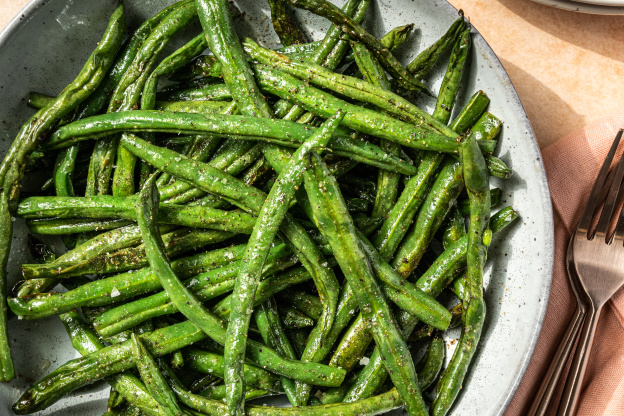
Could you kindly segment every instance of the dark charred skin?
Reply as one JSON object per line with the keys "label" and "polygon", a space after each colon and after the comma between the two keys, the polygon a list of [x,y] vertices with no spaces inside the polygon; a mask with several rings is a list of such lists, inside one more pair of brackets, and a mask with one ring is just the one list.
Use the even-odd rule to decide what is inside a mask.
{"label": "dark charred skin", "polygon": [[269,0],[269,4],[271,9],[271,19],[273,27],[281,42],[285,46],[300,44],[304,44],[307,42],[305,36],[294,15],[285,1],[281,0]]}

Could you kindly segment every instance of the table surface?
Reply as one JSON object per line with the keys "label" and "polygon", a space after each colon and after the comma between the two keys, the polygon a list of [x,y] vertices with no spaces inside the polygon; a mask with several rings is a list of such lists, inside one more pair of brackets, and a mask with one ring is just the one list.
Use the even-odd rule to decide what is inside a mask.
{"label": "table surface", "polygon": [[[449,0],[453,5],[464,10],[465,14],[490,44],[504,65],[526,109],[541,147],[547,146],[560,138],[592,121],[612,114],[622,109],[620,92],[624,90],[624,62],[618,58],[624,56],[624,16],[600,16],[583,14],[555,9],[526,0]],[[0,27],[4,27],[29,0],[0,0]]]}

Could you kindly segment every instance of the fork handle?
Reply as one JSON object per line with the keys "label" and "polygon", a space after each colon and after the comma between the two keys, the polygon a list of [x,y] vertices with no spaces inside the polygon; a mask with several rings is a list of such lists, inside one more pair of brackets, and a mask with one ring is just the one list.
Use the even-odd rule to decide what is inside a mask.
{"label": "fork handle", "polygon": [[592,304],[588,311],[579,339],[578,345],[573,359],[558,410],[557,416],[572,416],[575,412],[578,405],[578,400],[590,353],[598,321],[602,307],[602,305],[597,307]]}
{"label": "fork handle", "polygon": [[586,313],[586,308],[579,303],[573,316],[545,375],[528,412],[526,416],[541,416],[545,415],[551,401],[552,397],[569,357],[577,336],[582,326]]}

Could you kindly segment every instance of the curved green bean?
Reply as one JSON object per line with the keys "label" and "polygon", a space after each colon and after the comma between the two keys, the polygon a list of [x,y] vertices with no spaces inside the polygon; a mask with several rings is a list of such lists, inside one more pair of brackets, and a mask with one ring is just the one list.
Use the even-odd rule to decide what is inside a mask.
{"label": "curved green bean", "polygon": [[443,373],[437,386],[437,394],[432,406],[432,414],[441,416],[447,414],[458,394],[480,338],[486,312],[486,307],[483,297],[483,269],[486,259],[488,242],[484,242],[484,232],[488,228],[490,213],[490,198],[488,174],[485,161],[477,145],[475,136],[471,135],[461,146],[461,153],[465,183],[471,203],[470,221],[468,230],[466,288],[466,298],[468,302],[463,315],[463,327],[459,342],[448,366]]}
{"label": "curved green bean", "polygon": [[385,111],[412,124],[455,138],[457,134],[446,126],[446,123],[439,121],[407,100],[393,93],[390,89],[386,89],[359,79],[336,73],[320,65],[304,61],[295,60],[271,50],[261,47],[251,39],[246,39],[243,43],[246,52],[254,59],[263,64],[314,84],[320,87],[327,89],[356,100],[372,104]]}
{"label": "curved green bean", "polygon": [[[117,218],[136,220],[136,213],[135,208],[138,202],[136,199],[103,195],[91,197],[30,197],[20,201],[16,213],[20,217],[30,219],[53,218],[95,218],[100,219]],[[206,228],[238,233],[250,233],[255,223],[256,218],[244,212],[236,211],[225,211],[197,205],[181,205],[166,203],[159,208],[159,221],[163,223],[198,228]]]}
{"label": "curved green bean", "polygon": [[[283,328],[281,319],[283,319],[278,312],[274,299],[269,299],[258,306],[253,312],[254,318],[259,331],[265,344],[276,350],[281,355],[293,359],[298,358]],[[305,403],[300,403],[296,395],[295,382],[283,376],[280,378],[282,386],[292,406],[305,405]],[[247,385],[248,381],[245,377],[245,384]],[[244,398],[247,399],[246,393]]]}
{"label": "curved green bean", "polygon": [[[282,170],[263,205],[248,243],[248,248],[243,259],[233,294],[235,301],[232,305],[224,354],[228,371],[225,378],[226,384],[233,390],[237,390],[236,396],[242,397],[244,389],[244,378],[242,370],[246,340],[254,295],[259,282],[260,274],[268,249],[268,244],[273,240],[293,198],[296,190],[303,180],[303,161],[309,152],[316,149],[320,149],[330,141],[335,130],[344,117],[344,112],[339,112],[325,122],[322,127],[297,150],[286,168]],[[331,319],[326,319],[325,324],[328,328],[332,325]],[[336,280],[335,286],[339,285]]]}
{"label": "curved green bean", "polygon": [[457,94],[458,86],[461,82],[463,75],[466,61],[471,48],[471,28],[461,33],[455,44],[447,70],[443,78],[433,115],[433,117],[439,120],[446,125],[449,122]]}
{"label": "curved green bean", "polygon": [[180,407],[178,403],[175,395],[168,385],[166,380],[160,372],[158,365],[147,349],[136,334],[132,332],[131,336],[133,357],[140,375],[151,396],[159,403],[164,413],[168,416],[179,416],[185,414]]}
{"label": "curved green bean", "polygon": [[410,73],[417,79],[422,79],[428,74],[435,65],[439,58],[444,52],[453,47],[459,35],[464,29],[464,17],[462,12],[460,12],[460,17],[454,21],[445,34],[433,44],[423,51],[413,60],[409,63],[406,69]]}
{"label": "curved green bean", "polygon": [[424,92],[431,95],[426,87],[409,73],[392,54],[389,50],[382,45],[378,40],[367,32],[356,22],[334,5],[324,0],[286,0],[294,6],[308,10],[318,15],[326,18],[348,35],[366,45],[375,55],[380,62],[385,68],[402,87],[411,90]]}
{"label": "curved green bean", "polygon": [[[154,416],[164,416],[165,414],[158,403],[154,400],[145,386],[136,376],[127,371],[119,374],[107,377],[106,380],[116,392],[134,406],[138,408],[147,415]],[[73,311],[60,315],[73,346],[81,355],[86,355],[105,347],[102,342],[77,312]]]}
{"label": "curved green bean", "polygon": [[7,308],[4,299],[6,292],[6,270],[12,237],[13,223],[12,216],[20,191],[26,158],[31,154],[43,134],[90,96],[101,83],[107,71],[112,64],[123,39],[125,26],[124,6],[120,4],[112,15],[102,38],[74,81],[66,87],[56,99],[40,110],[21,128],[0,165],[0,182],[2,190],[0,194],[0,334],[0,381],[10,381],[15,375],[7,332]]}
{"label": "curved green bean", "polygon": [[[144,110],[138,110],[129,112],[109,114],[88,118],[65,126],[56,131],[46,144],[49,149],[66,147],[77,141],[105,136],[115,132],[172,132],[184,134],[215,134],[236,139],[263,140],[290,147],[298,147],[307,138],[316,132],[317,128],[282,120],[233,115],[212,115],[208,117],[199,114],[173,113]],[[376,146],[352,138],[339,131],[336,136],[331,148],[336,155],[344,155],[390,170],[412,175],[417,169],[405,161],[387,154]],[[137,139],[126,135],[121,144],[127,144]],[[443,142],[449,143],[446,137]],[[167,191],[164,196],[170,195]]]}
{"label": "curved green bean", "polygon": [[[152,318],[178,312],[177,308],[165,291],[124,304],[104,312],[93,321],[98,333],[104,336],[112,336]],[[240,265],[240,259],[230,264],[201,273],[183,282],[194,294],[199,300],[203,302],[232,291]],[[262,276],[268,276],[289,266],[293,265],[294,261],[289,250],[282,245],[274,248],[269,255]],[[280,275],[268,277],[259,285],[257,299],[267,299],[264,292],[269,284],[279,287],[296,284],[309,279],[309,275],[297,274],[293,275]],[[224,317],[229,314],[229,301],[232,296],[228,296],[210,310],[218,316]],[[260,300],[253,303],[260,303]],[[226,308],[226,299],[228,300]]]}
{"label": "curved green bean", "polygon": [[[29,319],[34,319],[63,313],[79,307],[89,306],[90,307],[108,305],[116,303],[163,288],[151,268],[145,268],[93,281],[63,294],[52,294],[48,293],[26,298],[9,298],[8,304],[16,315]],[[175,260],[171,263],[174,271],[183,277],[192,277],[193,275],[209,271],[227,264],[231,261],[240,259],[244,250],[244,246],[234,246]]]}
{"label": "curved green bean", "polygon": [[336,182],[320,159],[313,154],[311,168],[304,173],[306,188],[314,213],[314,218],[321,231],[329,241],[338,262],[352,288],[363,315],[375,339],[377,345],[382,349],[386,367],[391,369],[390,373],[409,414],[427,415],[428,413],[418,387],[416,375],[406,344],[392,319],[392,314],[371,271],[355,232],[355,228],[347,210]]}
{"label": "curved green bean", "polygon": [[[62,262],[56,262],[48,264],[22,264],[22,275],[28,279],[59,277],[70,277],[94,274],[101,274],[118,273],[130,270],[135,270],[149,265],[145,256],[144,245],[140,245],[111,252],[82,260]],[[214,230],[181,228],[167,233],[162,234],[163,241],[167,250],[167,254],[172,258],[211,244],[218,243],[231,238],[235,234]]]}
{"label": "curved green bean", "polygon": [[[160,53],[173,37],[189,23],[198,13],[193,1],[186,2],[182,1],[177,8],[173,9],[154,29],[139,49],[132,63],[124,74],[112,95],[109,107],[109,112],[129,110],[139,103],[141,94],[157,62]],[[127,196],[135,193],[134,174],[134,168],[136,161],[135,156],[124,149],[117,147],[118,140],[111,140],[117,152],[112,184],[112,193],[116,196]],[[108,181],[108,176],[104,177],[98,177],[99,182]]]}

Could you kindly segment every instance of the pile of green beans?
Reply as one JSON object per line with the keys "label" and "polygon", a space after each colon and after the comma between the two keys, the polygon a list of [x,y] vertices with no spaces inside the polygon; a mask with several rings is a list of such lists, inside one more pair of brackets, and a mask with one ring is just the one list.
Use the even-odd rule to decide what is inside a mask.
{"label": "pile of green beans", "polygon": [[[341,10],[325,0],[268,0],[274,29],[284,47],[271,51],[251,39],[239,39],[227,0],[181,0],[144,22],[122,47],[125,23],[124,5],[117,6],[104,35],[78,77],[55,98],[33,92],[27,105],[38,110],[20,131],[0,167],[0,322],[0,382],[15,378],[6,328],[8,308],[21,319],[61,318],[74,347],[83,357],[64,363],[27,389],[12,407],[17,415],[42,411],[73,391],[101,379],[111,384],[108,415],[176,416],[181,415],[376,415],[403,406],[409,415],[445,415],[451,410],[471,364],[485,320],[483,273],[489,245],[505,243],[493,238],[519,217],[512,207],[491,211],[503,199],[499,188],[490,189],[490,176],[505,180],[514,172],[494,154],[503,122],[487,111],[490,100],[483,91],[476,92],[461,109],[455,107],[459,91],[464,87],[471,51],[471,28],[462,13],[441,38],[404,67],[392,54],[415,30],[409,21],[378,40],[361,26],[371,0],[348,0]],[[32,235],[28,241],[34,261],[22,265],[23,279],[6,299],[6,270],[14,216],[25,220],[30,234],[61,236],[68,251],[58,254]],[[323,40],[309,42],[293,8],[310,11],[332,22]],[[20,181],[26,171],[51,177],[40,193],[19,199]],[[204,30],[168,56],[160,56],[165,47],[195,19]],[[444,368],[446,331],[461,325],[462,334],[448,366]],[[428,90],[430,71],[448,56],[447,69],[437,95]],[[247,403],[255,398],[284,394],[293,408],[260,406]],[[421,94],[434,108],[431,115],[413,103],[414,94]],[[413,360],[412,351],[426,351],[419,361]]]}

